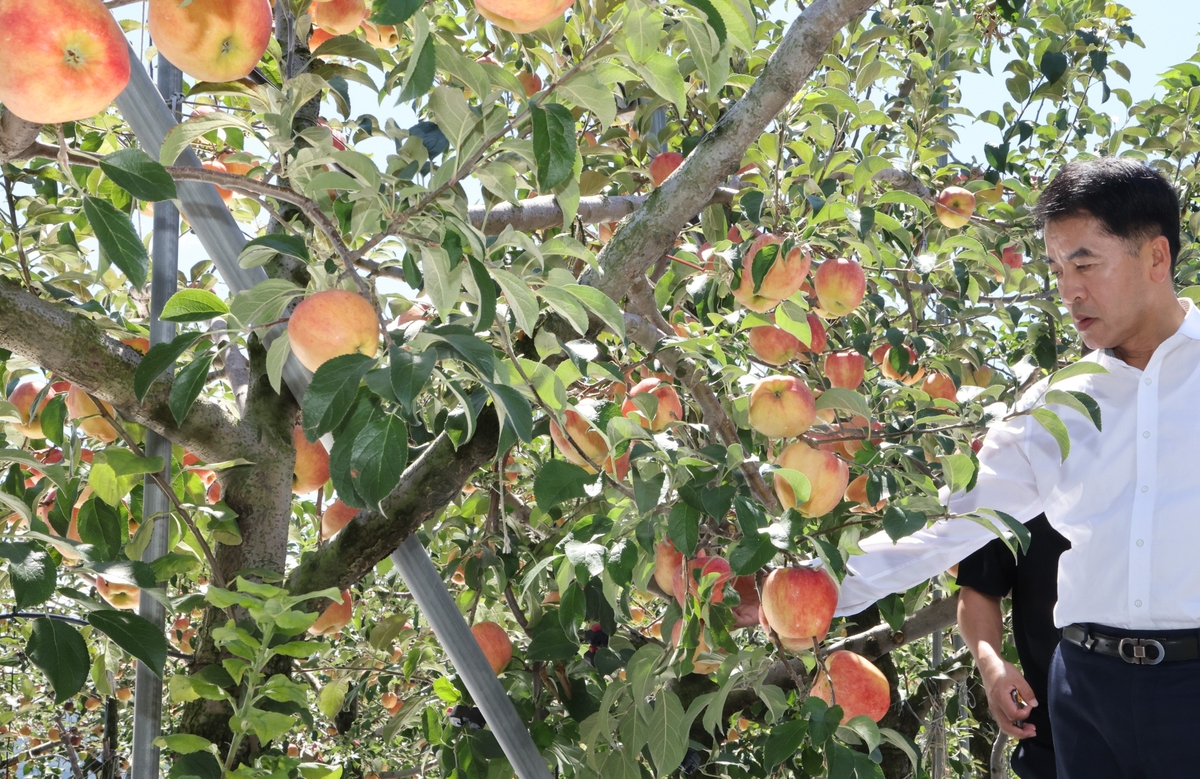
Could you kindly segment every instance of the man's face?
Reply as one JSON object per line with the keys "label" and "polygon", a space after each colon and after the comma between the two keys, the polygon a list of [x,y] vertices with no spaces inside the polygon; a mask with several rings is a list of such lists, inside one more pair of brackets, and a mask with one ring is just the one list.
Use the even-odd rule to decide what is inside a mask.
{"label": "man's face", "polygon": [[1155,318],[1148,316],[1151,309],[1162,304],[1158,291],[1169,272],[1169,252],[1166,258],[1168,265],[1164,270],[1161,253],[1167,241],[1161,237],[1145,241],[1139,249],[1132,241],[1110,235],[1094,217],[1084,214],[1055,220],[1046,224],[1044,234],[1050,268],[1055,277],[1063,305],[1067,307],[1085,344],[1092,349],[1118,348],[1139,337],[1142,326]]}

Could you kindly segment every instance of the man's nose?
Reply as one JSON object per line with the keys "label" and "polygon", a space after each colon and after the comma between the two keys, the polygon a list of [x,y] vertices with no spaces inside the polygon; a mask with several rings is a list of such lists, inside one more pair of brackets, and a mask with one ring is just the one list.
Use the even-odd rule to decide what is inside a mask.
{"label": "man's nose", "polygon": [[1082,301],[1086,299],[1086,288],[1077,277],[1072,274],[1065,273],[1059,277],[1057,284],[1059,292],[1062,301],[1065,305],[1069,305]]}

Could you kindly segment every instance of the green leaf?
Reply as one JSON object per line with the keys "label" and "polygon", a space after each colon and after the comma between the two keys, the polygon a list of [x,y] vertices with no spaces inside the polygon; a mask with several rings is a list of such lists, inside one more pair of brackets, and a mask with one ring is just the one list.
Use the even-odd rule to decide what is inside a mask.
{"label": "green leaf", "polygon": [[302,402],[302,424],[307,439],[314,443],[320,436],[337,428],[350,410],[363,377],[374,364],[374,359],[360,354],[346,354],[327,360],[317,370]]}
{"label": "green leaf", "polygon": [[982,509],[977,513],[993,517],[1000,521],[1013,535],[1022,551],[1027,551],[1031,540],[1031,534],[1027,527],[1009,514],[992,509]]}
{"label": "green leaf", "polygon": [[353,58],[372,65],[378,69],[383,70],[383,66],[378,53],[373,46],[351,35],[338,35],[320,44],[316,51],[312,52],[314,58],[321,58],[331,56],[339,56]]}
{"label": "green leaf", "polygon": [[588,70],[582,70],[577,72],[564,82],[560,82],[556,93],[578,106],[587,110],[597,118],[603,127],[610,127],[616,120],[616,105],[612,87],[601,82],[594,73]]}
{"label": "green leaf", "polygon": [[206,751],[198,751],[191,754],[186,754],[172,760],[168,779],[222,779],[224,772],[220,763],[214,755]]}
{"label": "green leaf", "polygon": [[649,720],[649,749],[656,768],[656,776],[666,776],[672,773],[682,762],[688,747],[688,731],[683,707],[677,695],[672,691],[665,689],[658,693],[653,712]]}
{"label": "green leaf", "polygon": [[495,268],[489,268],[489,272],[492,278],[501,289],[519,328],[527,334],[532,336],[539,314],[539,306],[536,298],[529,286],[523,279],[506,270]]}
{"label": "green leaf", "polygon": [[1052,389],[1047,392],[1043,399],[1044,405],[1057,404],[1066,406],[1077,411],[1082,415],[1091,420],[1098,430],[1101,430],[1101,410],[1097,402],[1090,396],[1083,392]]}
{"label": "green leaf", "polygon": [[365,399],[361,399],[354,404],[350,412],[349,418],[336,438],[330,454],[330,474],[333,485],[340,498],[351,507],[362,509],[369,508],[369,504],[358,494],[352,473],[351,458],[354,440],[372,417],[376,403]]}
{"label": "green leaf", "polygon": [[231,314],[240,323],[245,326],[267,323],[278,319],[283,310],[293,298],[301,295],[305,291],[292,282],[284,279],[266,279],[249,289],[241,291],[235,295],[230,305]]}
{"label": "green leaf", "polygon": [[213,354],[205,354],[194,359],[180,371],[172,385],[167,403],[178,425],[182,423],[207,382],[209,369],[214,358]]}
{"label": "green leaf", "polygon": [[668,519],[668,534],[675,548],[689,557],[694,553],[698,542],[700,517],[700,512],[682,501],[674,503]]}
{"label": "green leaf", "polygon": [[64,444],[63,431],[67,416],[64,394],[60,394],[50,399],[40,414],[41,428],[45,438],[60,447]]}
{"label": "green leaf", "polygon": [[414,48],[419,44],[419,54],[410,58],[409,68],[406,72],[400,93],[397,98],[397,103],[414,100],[428,93],[433,87],[436,70],[434,37],[426,34],[422,43],[418,34],[418,43],[414,43]]}
{"label": "green leaf", "polygon": [[173,734],[155,739],[155,744],[160,747],[179,754],[189,754],[207,750],[213,745],[210,741],[200,736],[191,734]]}
{"label": "green leaf", "polygon": [[471,278],[478,293],[479,302],[474,329],[478,331],[485,331],[490,329],[495,320],[498,292],[494,283],[488,273],[487,268],[477,259],[471,256],[469,263]]}
{"label": "green leaf", "polygon": [[112,181],[138,199],[149,202],[162,201],[177,198],[175,183],[164,167],[139,148],[126,148],[108,155],[99,160],[99,167]]}
{"label": "green leaf", "polygon": [[176,322],[186,322],[205,321],[229,313],[229,308],[218,296],[208,290],[184,288],[175,293],[166,303],[160,315],[160,320]]}
{"label": "green leaf", "polygon": [[635,474],[633,480],[633,486],[636,506],[640,513],[647,514],[659,505],[663,485],[667,474],[660,473],[648,480],[643,481]]}
{"label": "green leaf", "polygon": [[574,658],[578,655],[579,645],[563,631],[561,627],[546,620],[547,627],[534,635],[526,651],[525,658],[528,662],[535,662],[566,661]]}
{"label": "green leaf", "polygon": [[1050,378],[1048,386],[1052,386],[1064,380],[1078,376],[1096,374],[1106,374],[1110,371],[1095,362],[1087,360],[1081,360],[1067,367],[1055,372]]}
{"label": "green leaf", "polygon": [[282,372],[288,357],[291,353],[290,346],[290,338],[289,333],[285,330],[274,338],[269,347],[266,360],[266,366],[269,383],[274,391],[278,394],[282,392]]}
{"label": "green leaf", "polygon": [[43,671],[55,692],[55,703],[61,703],[80,691],[88,678],[90,666],[90,658],[86,642],[78,630],[70,624],[40,616],[34,621],[30,638],[25,651],[31,662]]}
{"label": "green leaf", "polygon": [[105,634],[124,650],[144,663],[161,679],[167,655],[167,641],[163,631],[144,618],[132,612],[110,610],[97,610],[89,613],[87,618],[89,623]]}
{"label": "green leaf", "polygon": [[231,723],[235,728],[253,732],[263,743],[275,740],[289,731],[295,723],[296,716],[254,708],[250,708],[242,718],[233,717]]}
{"label": "green leaf", "polygon": [[674,104],[681,114],[686,112],[686,86],[680,71],[679,62],[672,57],[661,52],[653,52],[644,64],[636,64],[636,68],[653,90],[660,96]]}
{"label": "green leaf", "polygon": [[1047,51],[1043,53],[1039,66],[1039,70],[1046,79],[1049,84],[1056,83],[1065,73],[1068,66],[1068,59],[1065,53],[1053,51]]}
{"label": "green leaf", "polygon": [[955,493],[966,488],[971,482],[975,473],[975,464],[970,456],[961,454],[950,454],[939,458],[942,465],[945,482],[951,493]]}
{"label": "green leaf", "polygon": [[134,374],[133,387],[139,402],[143,402],[150,387],[161,374],[173,365],[184,352],[201,337],[202,333],[196,332],[188,332],[180,335],[168,343],[154,344],[140,362]]}
{"label": "green leaf", "polygon": [[533,426],[532,407],[529,401],[513,387],[501,384],[495,384],[481,380],[481,384],[485,386],[492,398],[502,423],[510,428],[515,435],[523,442],[528,443],[532,441],[532,430]]}
{"label": "green leaf", "polygon": [[328,719],[334,718],[342,708],[349,686],[349,681],[344,679],[324,685],[318,695],[317,704],[318,710]]}
{"label": "green leaf", "polygon": [[8,568],[9,576],[14,592],[14,609],[19,611],[45,602],[53,595],[56,584],[57,569],[53,559],[45,552],[30,544],[20,543],[0,542],[0,557],[9,561]]}
{"label": "green leaf", "polygon": [[807,733],[807,720],[797,719],[776,726],[772,729],[767,738],[763,751],[763,759],[764,765],[769,771],[797,753]]}
{"label": "green leaf", "polygon": [[280,255],[295,257],[306,263],[310,261],[309,253],[306,242],[302,236],[279,234],[268,234],[251,240],[244,245],[239,255],[239,264],[245,268],[260,266]]}
{"label": "green leaf", "polygon": [[153,570],[149,564],[141,561],[132,561],[122,560],[120,561],[91,563],[87,566],[94,572],[103,576],[107,581],[134,585],[144,588],[151,588],[155,586],[156,580]]}
{"label": "green leaf", "polygon": [[79,511],[77,523],[78,532],[82,543],[90,544],[95,548],[90,556],[94,559],[103,560],[115,560],[122,546],[121,519],[120,515],[114,507],[94,497],[84,503]]}
{"label": "green leaf", "polygon": [[351,454],[351,467],[358,472],[354,479],[358,494],[369,503],[377,505],[397,486],[408,459],[408,430],[403,418],[377,408],[367,425],[355,437]]}
{"label": "green leaf", "polygon": [[575,122],[570,110],[559,104],[551,104],[544,107],[531,107],[533,130],[533,146],[537,174],[538,188],[543,191],[553,190],[572,176],[577,152],[576,147]]}
{"label": "green leaf", "polygon": [[708,25],[712,28],[717,38],[720,45],[724,45],[727,35],[727,30],[724,21],[719,13],[709,0],[684,0],[688,4],[701,11],[706,17]]}
{"label": "green leaf", "polygon": [[581,301],[594,313],[622,340],[626,339],[624,319],[624,314],[618,305],[600,290],[593,287],[575,284],[570,284],[563,287]]}
{"label": "green leaf", "polygon": [[83,210],[88,221],[106,258],[125,274],[135,289],[144,286],[150,262],[146,249],[137,233],[129,216],[119,211],[110,202],[91,196],[84,196]]}
{"label": "green leaf", "polygon": [[927,525],[927,517],[920,512],[903,509],[898,506],[890,505],[885,511],[882,523],[883,529],[894,542],[913,534]]}
{"label": "green leaf", "polygon": [[389,345],[390,377],[392,389],[398,402],[411,412],[415,410],[414,401],[428,382],[437,361],[436,353],[432,350],[416,353],[393,344]]}
{"label": "green leaf", "polygon": [[249,136],[254,136],[254,127],[235,115],[221,111],[211,113],[194,117],[173,127],[164,138],[161,148],[159,162],[163,165],[173,165],[179,156],[192,141],[214,130],[230,127],[238,128]]}
{"label": "green leaf", "polygon": [[844,410],[867,419],[871,417],[870,409],[865,398],[860,394],[846,388],[831,388],[824,391],[816,401],[815,407],[818,411],[830,408]]}
{"label": "green leaf", "polygon": [[534,480],[534,492],[536,504],[541,511],[546,511],[566,501],[583,498],[587,495],[585,487],[595,482],[598,474],[589,474],[585,469],[562,460],[549,460],[544,464]]}
{"label": "green leaf", "polygon": [[1047,408],[1042,407],[1031,410],[1031,416],[1049,432],[1059,446],[1062,462],[1066,459],[1070,451],[1070,440],[1067,428],[1056,413]]}

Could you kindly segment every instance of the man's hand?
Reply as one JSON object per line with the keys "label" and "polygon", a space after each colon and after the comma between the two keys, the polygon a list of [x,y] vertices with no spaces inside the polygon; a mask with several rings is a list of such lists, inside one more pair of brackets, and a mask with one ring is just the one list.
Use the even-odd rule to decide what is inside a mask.
{"label": "man's hand", "polygon": [[1035,726],[1026,722],[1032,708],[1038,704],[1029,685],[1019,670],[1013,664],[998,657],[993,657],[990,662],[980,663],[979,668],[987,696],[989,709],[1002,732],[1019,739],[1031,737],[1037,734]]}

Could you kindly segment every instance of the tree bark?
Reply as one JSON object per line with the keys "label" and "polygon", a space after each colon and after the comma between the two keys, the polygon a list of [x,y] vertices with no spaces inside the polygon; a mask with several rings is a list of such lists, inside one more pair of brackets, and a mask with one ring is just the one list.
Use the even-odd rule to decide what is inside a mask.
{"label": "tree bark", "polygon": [[25,158],[24,153],[37,141],[42,125],[21,119],[9,111],[0,106],[0,164]]}

